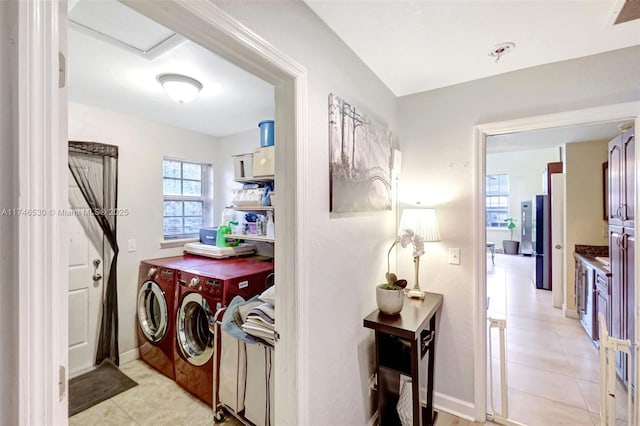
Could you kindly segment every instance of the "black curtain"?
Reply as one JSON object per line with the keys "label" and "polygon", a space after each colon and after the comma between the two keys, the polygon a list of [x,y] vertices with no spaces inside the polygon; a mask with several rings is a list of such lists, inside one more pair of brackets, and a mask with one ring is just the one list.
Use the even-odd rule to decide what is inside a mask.
{"label": "black curtain", "polygon": [[[103,291],[101,322],[96,355],[96,366],[104,360],[109,359],[119,366],[118,321],[117,284],[117,259],[119,250],[116,237],[117,211],[118,161],[118,147],[110,145],[92,142],[69,141],[69,168],[89,209],[89,214],[79,216],[88,235],[92,241],[101,240],[105,242],[102,247],[98,247],[99,251],[103,251],[104,264],[109,266],[104,279],[105,285]],[[74,209],[87,208],[78,204],[78,197],[71,196],[70,201]],[[95,235],[96,231],[103,235]],[[98,228],[94,227],[97,222]]]}

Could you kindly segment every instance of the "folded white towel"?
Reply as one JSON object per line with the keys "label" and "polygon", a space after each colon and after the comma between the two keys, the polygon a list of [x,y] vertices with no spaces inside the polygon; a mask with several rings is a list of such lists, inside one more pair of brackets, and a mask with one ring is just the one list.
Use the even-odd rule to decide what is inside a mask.
{"label": "folded white towel", "polygon": [[275,290],[275,284],[264,291],[259,297],[259,299],[274,306],[275,306],[275,299],[276,295]]}

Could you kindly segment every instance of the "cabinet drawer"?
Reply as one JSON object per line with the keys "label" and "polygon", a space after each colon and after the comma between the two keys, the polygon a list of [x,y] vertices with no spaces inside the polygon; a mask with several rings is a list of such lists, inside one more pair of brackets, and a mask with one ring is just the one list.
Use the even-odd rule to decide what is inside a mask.
{"label": "cabinet drawer", "polygon": [[608,276],[604,274],[600,273],[596,273],[596,289],[608,295],[610,295],[610,280]]}

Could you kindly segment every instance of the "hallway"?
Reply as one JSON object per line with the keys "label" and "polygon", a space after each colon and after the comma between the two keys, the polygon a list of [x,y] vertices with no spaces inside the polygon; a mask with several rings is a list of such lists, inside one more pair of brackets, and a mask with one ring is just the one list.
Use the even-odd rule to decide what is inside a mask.
{"label": "hallway", "polygon": [[[563,317],[561,309],[553,308],[550,291],[536,289],[534,282],[535,258],[496,254],[494,267],[488,257],[487,270],[487,294],[489,298],[489,315],[503,319],[506,311],[507,327],[507,349],[509,396],[509,417],[513,420],[532,426],[567,425],[580,426],[600,425],[599,408],[599,354],[577,319]],[[618,397],[617,415],[621,426],[626,423],[626,408],[626,393],[618,383],[618,394],[625,398]],[[493,356],[494,374],[498,366],[497,331],[493,331],[494,352]],[[499,394],[494,392],[495,405],[499,408]]]}

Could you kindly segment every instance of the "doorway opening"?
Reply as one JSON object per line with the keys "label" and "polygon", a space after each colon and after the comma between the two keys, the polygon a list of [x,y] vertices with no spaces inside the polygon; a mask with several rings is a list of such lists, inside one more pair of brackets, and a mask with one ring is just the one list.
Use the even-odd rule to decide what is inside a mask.
{"label": "doorway opening", "polygon": [[[152,384],[166,387],[176,402],[189,392],[206,403],[198,407],[183,402],[179,407],[165,406],[169,411],[160,413],[162,405],[145,400],[142,405],[152,407],[152,412],[142,413],[139,407],[132,411],[127,396],[139,393],[135,388],[116,397],[120,410],[138,421],[156,416],[171,416],[178,424],[201,410],[201,417],[190,421],[206,420],[219,405],[212,378],[220,351],[208,351],[220,337],[208,335],[216,311],[230,301],[215,298],[203,290],[188,292],[178,285],[180,273],[173,283],[164,284],[163,293],[175,293],[175,297],[147,303],[145,319],[159,322],[158,328],[169,330],[171,334],[152,341],[161,350],[147,353],[148,344],[137,332],[137,321],[142,313],[136,284],[143,285],[138,266],[140,261],[181,255],[185,242],[196,240],[199,229],[223,225],[223,208],[232,204],[232,191],[245,191],[243,181],[253,177],[252,170],[234,171],[234,155],[251,155],[262,144],[258,124],[275,118],[275,86],[224,60],[205,47],[118,2],[91,3],[80,0],[69,10],[68,57],[70,72],[68,94],[69,140],[96,140],[117,145],[120,152],[118,211],[126,212],[118,221],[120,253],[118,270],[120,318],[136,318],[132,321],[121,321],[118,338],[124,371],[145,387],[153,383],[144,380],[154,371],[142,363],[125,364],[140,355],[148,364],[174,380]],[[181,76],[180,82],[197,82],[196,99],[174,102],[165,79],[176,75]],[[83,339],[70,328],[70,353],[80,346],[88,347],[89,359],[78,366],[77,357],[70,357],[70,376],[78,373],[78,367],[92,365],[91,339]],[[254,248],[259,256],[274,259],[275,236],[254,238],[249,231],[243,240]],[[86,306],[75,308],[77,299],[69,294],[70,324],[84,323],[72,313],[97,316],[100,311]],[[185,335],[181,338],[183,312],[175,310],[196,294],[204,297],[203,302],[192,302],[184,320]],[[117,22],[104,17],[111,14],[118,16],[124,27],[111,27],[104,22]],[[236,217],[247,216],[244,211],[232,210],[234,218],[225,213],[224,221],[232,223]],[[203,360],[192,361],[190,356],[201,347]],[[202,384],[182,377],[186,374],[202,376]],[[266,285],[263,277],[260,283],[251,281],[253,292]],[[138,32],[126,29],[144,30],[150,40],[140,40]],[[271,168],[269,184],[272,189],[277,172]],[[249,419],[254,422],[274,422],[255,415]],[[162,311],[156,306],[165,306],[166,325],[162,327]],[[98,294],[105,293],[97,281],[94,287]],[[256,208],[253,215],[259,217],[265,212]],[[84,335],[91,336],[93,330],[86,329]],[[161,268],[160,275],[173,270]],[[279,378],[268,379],[272,386]],[[244,415],[250,417],[248,404]],[[164,282],[160,276],[155,281]]]}
{"label": "doorway opening", "polygon": [[[482,365],[476,361],[477,371],[486,376],[483,384],[490,385],[489,366],[495,366],[493,373],[495,395],[490,394],[492,388],[478,389],[487,401],[477,400],[480,405],[487,407],[487,416],[502,424],[513,424],[519,421],[528,423],[535,420],[524,418],[532,409],[537,412],[546,410],[535,410],[532,397],[536,397],[535,389],[526,387],[532,379],[541,379],[542,374],[524,369],[538,366],[545,373],[553,373],[552,369],[561,366],[553,364],[552,342],[541,351],[548,359],[532,359],[530,355],[536,351],[529,345],[556,339],[558,355],[570,354],[589,349],[597,358],[597,349],[581,341],[587,339],[577,319],[569,318],[575,305],[571,303],[575,293],[571,293],[562,309],[554,308],[551,291],[535,289],[535,258],[524,256],[512,256],[496,253],[492,262],[491,255],[485,255],[488,242],[493,242],[498,249],[502,241],[491,241],[500,233],[493,233],[487,228],[488,200],[489,193],[486,187],[487,176],[498,172],[491,169],[489,160],[491,139],[498,136],[517,135],[522,136],[528,132],[549,129],[557,131],[578,126],[583,127],[594,124],[637,121],[638,109],[635,104],[613,106],[479,126],[477,134],[478,194],[477,202],[478,214],[478,267],[481,285],[477,293],[478,335],[483,337],[479,342],[482,349],[477,355],[483,358]],[[575,395],[564,395],[558,399],[569,407],[569,412],[573,410],[584,416],[588,425],[591,415],[597,415],[597,405],[599,398],[597,383],[588,381],[599,377],[578,356],[566,360],[562,378],[571,381],[577,392],[586,397],[574,400],[569,399]],[[489,336],[494,335],[493,346],[494,355],[499,356],[496,347],[498,331],[491,333],[486,321],[492,314],[485,310],[494,302],[505,307],[498,313],[504,317],[507,337],[504,376],[509,399],[500,399],[500,358],[494,359],[487,352]],[[556,314],[557,318],[547,318],[564,329],[545,330],[544,323],[535,318],[538,303],[550,314]],[[563,264],[571,265],[574,241],[570,240],[566,245]],[[570,346],[567,339],[573,331],[576,341],[580,340],[580,349]],[[525,200],[512,200],[517,206],[516,214],[509,215],[521,221],[520,206]],[[527,404],[521,404],[511,395],[518,392],[527,398]],[[541,397],[552,404],[553,395],[541,393]],[[496,281],[501,287],[497,297],[493,292]],[[601,217],[602,204],[600,200],[596,208]],[[573,267],[563,273],[563,277],[573,273]],[[564,161],[566,152],[556,152]],[[541,186],[542,177],[538,174],[536,181]],[[515,368],[519,362],[523,367],[520,372]],[[492,397],[495,413],[491,413]],[[553,333],[543,337],[544,331]],[[600,179],[600,168],[595,176]],[[567,230],[563,232],[566,241]],[[571,328],[565,327],[571,321]],[[526,317],[532,313],[534,318]],[[549,374],[549,381],[554,378]]]}
{"label": "doorway opening", "polygon": [[[280,231],[283,244],[276,246],[277,283],[281,289],[275,297],[282,308],[283,326],[278,330],[280,337],[275,365],[277,381],[276,390],[277,400],[282,398],[287,404],[276,403],[276,422],[299,423],[299,412],[304,417],[305,409],[302,389],[306,389],[306,383],[299,383],[298,367],[304,368],[304,343],[298,344],[299,329],[306,330],[304,309],[298,310],[299,301],[304,300],[304,279],[296,279],[306,271],[299,261],[306,239],[302,238],[305,198],[297,196],[297,176],[305,173],[306,115],[306,70],[211,4],[142,3],[132,2],[137,10],[205,47],[219,54],[275,85],[276,110],[275,117],[279,145],[275,147],[276,168],[275,173],[283,183],[277,203],[282,206]],[[22,404],[26,417],[38,422],[61,424],[66,421],[66,355],[68,336],[68,304],[66,298],[68,288],[66,276],[67,256],[60,254],[54,259],[63,259],[60,263],[35,262],[30,269],[34,276],[52,273],[51,292],[60,296],[61,304],[54,309],[49,309],[50,299],[21,302],[19,309],[23,335],[32,337],[21,343],[20,356],[31,361],[24,365],[40,365],[48,374],[24,374],[23,395],[39,395],[31,404]],[[47,138],[48,153],[55,152],[51,176],[56,185],[53,191],[54,205],[66,206],[67,182],[66,92],[59,93],[58,80],[53,78],[40,85],[34,83],[31,98],[35,103],[39,98],[47,107],[35,112],[28,124],[30,130],[47,120],[47,130],[53,134],[51,144]],[[45,61],[66,53],[66,20],[62,25],[53,29],[51,43],[27,43],[26,50]],[[51,252],[66,254],[65,223],[55,218],[42,229],[46,235],[52,235]],[[39,4],[52,20],[65,15],[64,1],[60,10],[56,4]],[[28,198],[45,193],[37,185],[37,179],[32,179],[22,188]],[[28,86],[37,81],[45,68],[27,67]],[[44,23],[31,21],[24,14],[28,35],[35,31]],[[34,149],[42,143],[37,138],[27,138],[22,145]],[[54,354],[42,350],[41,335],[50,336],[47,342]],[[32,238],[25,238],[25,245],[29,247],[37,242],[35,234]],[[21,270],[28,269],[21,263]]]}

